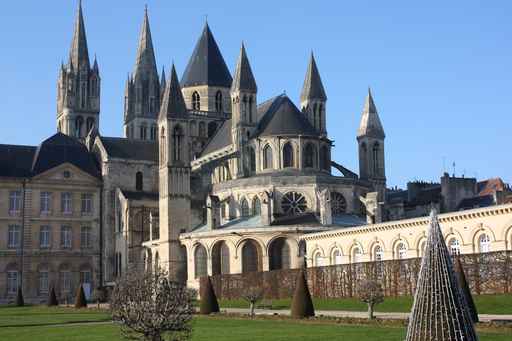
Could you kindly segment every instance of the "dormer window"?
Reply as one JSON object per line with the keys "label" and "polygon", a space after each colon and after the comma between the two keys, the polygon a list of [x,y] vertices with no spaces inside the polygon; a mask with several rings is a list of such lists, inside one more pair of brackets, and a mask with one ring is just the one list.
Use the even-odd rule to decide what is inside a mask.
{"label": "dormer window", "polygon": [[222,93],[219,89],[219,91],[217,91],[215,98],[215,108],[217,113],[221,113],[223,109],[222,101],[223,101]]}
{"label": "dormer window", "polygon": [[200,110],[200,96],[198,92],[196,90],[192,95],[192,106],[193,110]]}

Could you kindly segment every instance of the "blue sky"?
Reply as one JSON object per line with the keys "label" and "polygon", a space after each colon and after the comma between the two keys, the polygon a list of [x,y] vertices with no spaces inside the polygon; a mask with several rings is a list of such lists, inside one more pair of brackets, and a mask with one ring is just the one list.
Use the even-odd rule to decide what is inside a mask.
{"label": "blue sky", "polygon": [[[511,94],[512,68],[512,2],[508,1],[315,1],[243,1],[83,0],[90,57],[97,53],[102,79],[101,134],[121,137],[124,82],[134,63],[137,41],[145,3],[148,3],[157,63],[168,68],[173,59],[181,76],[203,26],[206,16],[229,68],[233,70],[242,39],[245,43],[259,89],[259,102],[284,91],[297,103],[310,51],[314,51],[328,97],[327,115],[328,133],[335,143],[334,159],[349,168],[358,171],[356,142],[355,137],[366,92],[370,85],[386,132],[386,168],[389,185],[404,186],[409,179],[438,180],[444,168],[453,173],[452,163],[456,162],[456,174],[484,178],[499,176],[512,183],[511,132],[512,125]],[[77,2],[66,0],[40,1],[17,0],[3,3],[0,15],[0,72],[1,114],[0,143],[35,145],[55,132],[56,100],[56,82],[60,61],[67,60]]]}

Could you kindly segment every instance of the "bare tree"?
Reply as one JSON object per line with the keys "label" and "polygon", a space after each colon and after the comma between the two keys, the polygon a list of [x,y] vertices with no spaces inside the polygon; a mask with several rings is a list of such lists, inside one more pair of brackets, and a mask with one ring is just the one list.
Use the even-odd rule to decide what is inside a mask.
{"label": "bare tree", "polygon": [[250,305],[250,316],[254,318],[255,312],[255,304],[263,298],[263,290],[259,288],[255,287],[249,287],[246,292],[242,295],[242,298],[247,301]]}
{"label": "bare tree", "polygon": [[368,305],[368,319],[374,319],[374,306],[384,301],[384,295],[382,287],[377,281],[373,280],[364,280],[359,286],[359,296],[360,300]]}
{"label": "bare tree", "polygon": [[126,338],[147,341],[162,341],[164,334],[170,341],[189,340],[191,332],[191,323],[193,310],[190,293],[183,284],[169,281],[167,272],[160,269],[149,272],[131,273],[118,281],[112,293],[111,306],[113,320],[122,323],[122,333]]}
{"label": "bare tree", "polygon": [[100,309],[100,303],[104,301],[105,301],[105,293],[103,289],[101,288],[95,288],[92,293],[91,296],[91,301],[96,302],[97,304],[97,309]]}

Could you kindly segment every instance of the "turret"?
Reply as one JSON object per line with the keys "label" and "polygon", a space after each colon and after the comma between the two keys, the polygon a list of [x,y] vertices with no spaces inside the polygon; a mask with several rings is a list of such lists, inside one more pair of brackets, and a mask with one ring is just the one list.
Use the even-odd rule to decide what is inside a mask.
{"label": "turret", "polygon": [[302,90],[300,98],[302,112],[304,113],[311,124],[321,135],[325,136],[327,135],[326,126],[326,104],[327,98],[316,63],[313,53],[311,55]]}
{"label": "turret", "polygon": [[257,122],[257,86],[246,53],[244,45],[242,44],[239,57],[235,71],[233,82],[231,87],[232,113],[231,125],[233,142],[235,149],[239,154],[234,166],[234,174],[236,178],[247,174],[249,160],[246,155],[245,145],[256,126]]}
{"label": "turret", "polygon": [[79,138],[84,139],[89,131],[94,127],[99,128],[100,96],[100,85],[101,81],[98,63],[96,57],[91,69],[89,57],[86,34],[81,2],[79,1],[78,6],[69,58],[67,65],[61,65],[58,82],[57,97],[57,130],[67,135]]}

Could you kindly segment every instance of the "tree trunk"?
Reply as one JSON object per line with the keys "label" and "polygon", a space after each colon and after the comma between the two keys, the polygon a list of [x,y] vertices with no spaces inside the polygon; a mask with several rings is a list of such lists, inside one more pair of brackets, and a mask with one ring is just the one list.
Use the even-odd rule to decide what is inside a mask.
{"label": "tree trunk", "polygon": [[374,310],[374,305],[372,303],[368,303],[368,318],[369,320],[373,320],[374,319],[373,308]]}
{"label": "tree trunk", "polygon": [[250,316],[253,317],[254,317],[255,313],[255,304],[254,302],[250,302]]}

